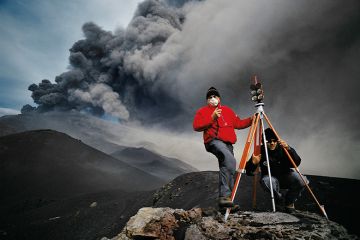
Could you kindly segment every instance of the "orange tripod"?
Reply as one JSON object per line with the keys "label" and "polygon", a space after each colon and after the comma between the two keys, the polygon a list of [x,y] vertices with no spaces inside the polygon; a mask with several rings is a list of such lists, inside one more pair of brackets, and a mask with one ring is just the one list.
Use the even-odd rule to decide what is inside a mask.
{"label": "orange tripod", "polygon": [[[260,148],[261,136],[264,143],[266,142],[266,138],[264,128],[264,118],[269,126],[273,131],[278,139],[281,139],[270,122],[268,118],[263,109],[264,103],[262,103],[263,95],[262,95],[261,99],[256,101],[258,102],[255,106],[257,110],[252,119],[252,123],[248,134],[243,152],[240,162],[231,196],[231,200],[234,201],[241,177],[242,173],[245,173],[245,168],[249,154],[252,143],[254,142],[254,153],[258,155]],[[298,174],[301,178],[307,189],[320,209],[324,216],[328,219],[326,212],[324,207],[320,204],[300,172],[294,161],[286,148],[282,146],[289,160]],[[274,212],[276,211],[275,204],[272,182],[270,180],[270,188],[273,211]],[[270,167],[267,147],[265,147],[265,152],[267,164],[268,173],[271,180],[271,171]],[[230,208],[227,208],[225,215],[225,222],[230,214]],[[258,136],[258,142],[256,142],[256,136]],[[257,82],[256,76],[254,81]]]}

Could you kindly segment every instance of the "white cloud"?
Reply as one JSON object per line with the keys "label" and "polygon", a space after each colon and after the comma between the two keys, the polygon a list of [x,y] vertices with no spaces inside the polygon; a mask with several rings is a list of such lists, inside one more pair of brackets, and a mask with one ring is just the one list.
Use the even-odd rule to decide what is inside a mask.
{"label": "white cloud", "polygon": [[20,111],[14,109],[6,108],[0,108],[0,117],[6,115],[15,115],[20,114]]}

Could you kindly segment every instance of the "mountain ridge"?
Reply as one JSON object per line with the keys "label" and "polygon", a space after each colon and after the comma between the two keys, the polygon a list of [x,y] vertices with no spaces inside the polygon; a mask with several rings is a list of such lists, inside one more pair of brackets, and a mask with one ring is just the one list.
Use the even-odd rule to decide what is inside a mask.
{"label": "mountain ridge", "polygon": [[[110,155],[114,157],[123,161],[132,166],[143,170],[152,175],[160,178],[166,180],[164,181],[169,181],[178,176],[188,172],[198,171],[197,169],[189,165],[184,162],[174,158],[169,158],[153,152],[143,147],[134,148],[127,147],[115,152]],[[168,171],[163,171],[164,168]]]}
{"label": "mountain ridge", "polygon": [[[65,134],[52,130],[33,130],[0,137],[0,145],[1,171],[0,178],[3,186],[9,191],[7,195],[18,195],[16,191],[12,191],[10,188],[19,189],[26,184],[26,188],[22,189],[30,195],[35,193],[41,196],[44,192],[55,197],[64,197],[71,196],[75,193],[81,194],[95,192],[110,189],[122,188],[125,190],[130,190],[136,188],[139,190],[147,190],[154,189],[162,185],[164,181],[129,165],[81,142]],[[33,185],[34,189],[28,189]],[[15,176],[18,180],[13,180]]]}

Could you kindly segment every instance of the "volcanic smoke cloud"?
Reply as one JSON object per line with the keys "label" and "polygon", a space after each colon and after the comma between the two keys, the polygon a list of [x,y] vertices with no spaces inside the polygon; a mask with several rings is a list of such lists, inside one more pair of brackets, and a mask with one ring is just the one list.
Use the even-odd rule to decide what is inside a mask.
{"label": "volcanic smoke cloud", "polygon": [[[358,122],[360,111],[358,102],[360,49],[360,2],[356,0],[340,1],[317,0],[313,1],[260,0],[256,1],[228,0],[183,1],[173,0],[146,0],[139,5],[130,24],[125,28],[110,32],[102,29],[94,23],[83,24],[84,39],[77,42],[70,49],[69,70],[55,78],[55,84],[46,79],[29,87],[37,107],[25,106],[22,111],[76,110],[90,112],[98,116],[111,115],[125,122],[189,132],[196,109],[204,104],[206,90],[213,85],[220,91],[223,104],[229,105],[243,118],[255,112],[248,93],[250,76],[257,73],[265,89],[265,109],[279,134],[298,150],[308,168],[335,173],[341,168],[342,175],[359,178],[360,164],[358,160],[360,149]],[[239,131],[239,140],[243,139],[244,131]]]}
{"label": "volcanic smoke cloud", "polygon": [[[117,117],[122,120],[134,119],[139,120],[156,120],[155,116],[162,111],[161,117],[175,116],[182,112],[177,109],[171,108],[171,106],[181,106],[171,93],[159,83],[160,71],[157,66],[151,63],[151,59],[160,53],[162,47],[169,37],[181,31],[185,15],[181,9],[171,7],[165,2],[152,0],[148,0],[139,5],[132,21],[126,30],[120,29],[113,33],[103,30],[94,23],[87,23],[83,25],[84,40],[80,40],[74,44],[70,50],[70,70],[57,76],[54,84],[45,79],[37,85],[33,84],[29,87],[34,101],[38,105],[37,110],[40,112],[52,110],[68,110],[73,109],[89,111],[98,115],[109,114]],[[23,110],[33,109],[26,106]],[[172,2],[177,5],[181,2]]]}
{"label": "volcanic smoke cloud", "polygon": [[[301,105],[298,109],[305,109],[315,115],[313,104],[315,98],[319,105],[332,105],[343,110],[340,102],[344,100],[339,91],[343,90],[350,100],[355,100],[354,85],[359,86],[358,81],[343,87],[344,80],[353,81],[359,74],[351,62],[358,58],[359,46],[359,35],[351,32],[359,27],[359,3],[355,1],[321,1],[311,2],[306,0],[293,2],[276,0],[251,2],[234,0],[221,1],[147,0],[140,4],[132,20],[126,29],[118,29],[113,33],[102,29],[94,23],[85,23],[83,27],[84,39],[75,43],[70,50],[69,71],[61,74],[55,78],[55,83],[45,80],[38,84],[32,84],[29,89],[39,112],[54,110],[71,110],[88,111],[97,115],[110,114],[122,120],[136,120],[146,124],[174,122],[179,123],[190,121],[197,107],[204,103],[205,90],[212,85],[217,87],[225,98],[227,105],[236,105],[240,102],[249,102],[248,87],[251,74],[259,73],[269,97],[266,104],[275,105],[275,112],[284,113],[284,103],[297,106],[301,99]],[[359,108],[349,110],[359,116]],[[33,110],[28,104],[22,111]],[[327,111],[320,110],[320,114],[329,115]]]}

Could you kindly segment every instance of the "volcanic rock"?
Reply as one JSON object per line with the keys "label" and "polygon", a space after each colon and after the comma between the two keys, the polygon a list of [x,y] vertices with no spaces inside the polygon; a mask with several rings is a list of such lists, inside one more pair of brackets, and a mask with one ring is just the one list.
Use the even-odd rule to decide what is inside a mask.
{"label": "volcanic rock", "polygon": [[349,234],[344,227],[317,214],[308,212],[297,211],[292,215],[281,212],[264,212],[242,211],[231,214],[225,223],[224,216],[218,212],[214,211],[212,215],[207,215],[208,209],[195,208],[187,211],[182,209],[162,208],[141,208],[135,216],[131,217],[124,228],[121,233],[111,240],[151,239],[170,240],[183,239],[187,240],[202,239],[212,239],[216,240],[231,239],[332,239],[359,239],[354,235]]}
{"label": "volcanic rock", "polygon": [[[178,208],[188,210],[194,208],[201,208],[205,209],[216,206],[218,202],[218,172],[205,171],[201,172],[183,174],[161,188],[154,194],[153,203],[153,207],[168,207],[176,209]],[[360,195],[356,194],[351,194],[354,190],[359,188],[360,184],[359,180],[326,177],[306,175],[310,182],[310,187],[320,203],[324,205],[329,219],[338,223],[345,227],[351,233],[360,236],[360,231],[356,223],[360,212],[359,203],[360,199]],[[247,176],[243,173],[234,202],[239,205],[241,211],[255,211],[264,212],[272,210],[270,194],[266,193],[258,183],[256,190],[256,206],[254,206],[253,195],[253,185],[256,181],[253,176]],[[296,209],[303,211],[308,211],[322,215],[321,211],[307,190],[305,190],[302,195],[295,204]],[[278,209],[283,206],[276,206],[277,211]]]}

